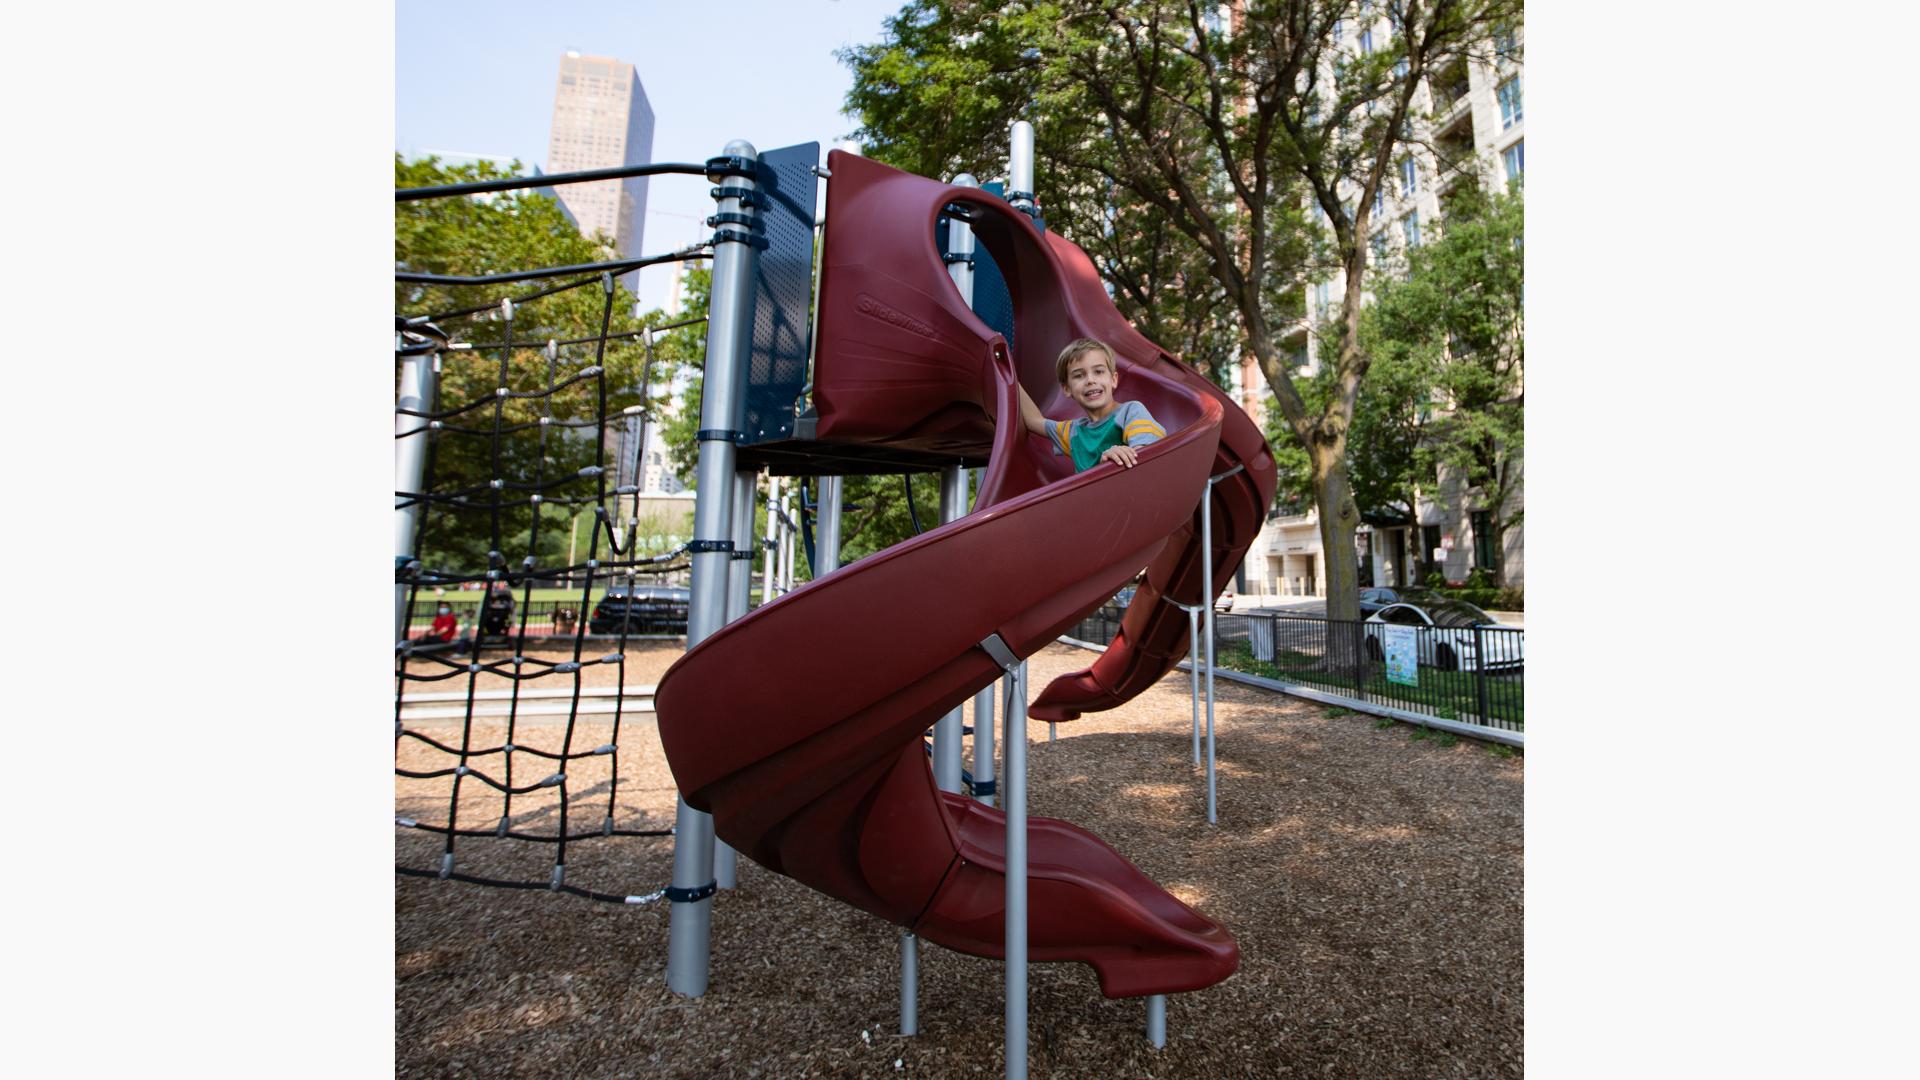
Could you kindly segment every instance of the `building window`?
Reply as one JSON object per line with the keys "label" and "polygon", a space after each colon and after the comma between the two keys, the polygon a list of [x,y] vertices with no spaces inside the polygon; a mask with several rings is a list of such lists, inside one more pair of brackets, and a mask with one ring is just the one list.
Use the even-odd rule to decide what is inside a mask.
{"label": "building window", "polygon": [[1522,94],[1520,77],[1516,76],[1498,85],[1497,94],[1501,112],[1503,131],[1522,119]]}
{"label": "building window", "polygon": [[1494,538],[1490,511],[1475,511],[1470,514],[1471,525],[1474,535],[1474,556],[1476,569],[1494,570]]}
{"label": "building window", "polygon": [[1405,236],[1406,245],[1410,248],[1419,246],[1421,241],[1420,236],[1419,216],[1417,210],[1409,212],[1403,220],[1403,228]]}
{"label": "building window", "polygon": [[1367,29],[1360,32],[1358,40],[1359,55],[1366,56],[1372,55],[1373,50],[1373,41],[1371,29]]}
{"label": "building window", "polygon": [[1400,172],[1402,197],[1410,197],[1418,191],[1418,182],[1417,163],[1412,157],[1403,159],[1400,163]]}
{"label": "building window", "polygon": [[1518,59],[1518,47],[1516,29],[1510,25],[1503,25],[1496,30],[1494,36],[1496,55],[1500,60],[1507,61]]}
{"label": "building window", "polygon": [[1511,181],[1520,177],[1523,171],[1523,141],[1517,141],[1510,147],[1504,151],[1503,156],[1505,166],[1506,180]]}
{"label": "building window", "polygon": [[1340,19],[1336,19],[1332,25],[1332,41],[1336,49],[1343,42],[1344,36],[1344,20]]}
{"label": "building window", "polygon": [[1372,250],[1373,259],[1376,266],[1381,266],[1385,264],[1387,251],[1385,235],[1377,230],[1370,238],[1370,246]]}
{"label": "building window", "polygon": [[1330,306],[1330,282],[1319,282],[1314,284],[1313,291],[1316,321],[1324,321],[1327,317]]}
{"label": "building window", "polygon": [[1384,185],[1380,188],[1376,189],[1373,205],[1372,213],[1375,218],[1379,218],[1384,216],[1385,203],[1384,202]]}

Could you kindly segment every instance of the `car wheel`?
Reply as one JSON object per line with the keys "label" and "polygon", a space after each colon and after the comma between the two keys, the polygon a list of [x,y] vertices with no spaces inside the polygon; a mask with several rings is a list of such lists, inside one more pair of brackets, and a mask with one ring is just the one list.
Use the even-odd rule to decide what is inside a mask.
{"label": "car wheel", "polygon": [[1459,665],[1458,658],[1454,650],[1450,645],[1444,643],[1437,645],[1435,655],[1436,665],[1440,670],[1453,671],[1458,670]]}

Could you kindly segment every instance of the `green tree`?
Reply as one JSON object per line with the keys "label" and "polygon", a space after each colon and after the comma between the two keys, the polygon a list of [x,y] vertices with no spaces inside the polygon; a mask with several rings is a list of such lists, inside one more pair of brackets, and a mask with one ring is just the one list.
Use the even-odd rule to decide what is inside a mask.
{"label": "green tree", "polygon": [[[571,278],[499,285],[395,284],[395,311],[401,318],[430,317],[462,348],[442,352],[437,405],[441,412],[477,402],[478,406],[446,421],[431,446],[434,491],[467,493],[463,505],[433,504],[427,511],[422,553],[427,566],[466,572],[485,567],[491,550],[513,565],[528,553],[543,567],[565,564],[572,514],[598,492],[599,480],[579,470],[604,467],[612,488],[622,408],[639,402],[646,348],[631,337],[611,337],[603,348],[594,343],[603,331],[618,336],[669,320],[656,311],[636,320],[633,296],[615,282],[611,297],[597,278],[583,287],[531,297]],[[395,270],[471,277],[616,259],[611,248],[581,235],[550,196],[523,191],[395,203]],[[516,175],[489,163],[449,166],[432,158],[411,162],[395,157],[396,188],[432,186]],[[491,481],[541,485],[542,505],[526,501],[531,491],[508,487],[497,509]],[[598,555],[608,557],[607,537],[598,535]],[[510,323],[502,299],[517,297]],[[596,364],[604,369],[604,378],[580,374]],[[656,364],[652,389],[665,389]],[[608,415],[604,439],[595,417]],[[511,396],[495,396],[502,384]]]}
{"label": "green tree", "polygon": [[[1361,387],[1371,365],[1359,328],[1362,294],[1368,283],[1373,204],[1414,135],[1415,91],[1427,74],[1486,41],[1492,26],[1516,16],[1512,0],[1417,0],[1379,4],[1347,0],[1290,0],[1248,4],[1221,22],[1216,5],[1190,0],[1039,0],[1001,3],[913,0],[888,23],[885,40],[841,54],[855,75],[847,106],[864,120],[858,133],[871,156],[930,176],[965,168],[987,176],[1004,153],[1007,123],[1020,116],[1036,120],[1036,151],[1046,164],[1036,180],[1052,226],[1103,256],[1102,271],[1116,282],[1123,311],[1145,328],[1156,311],[1169,320],[1183,317],[1175,296],[1158,308],[1126,279],[1173,281],[1142,261],[1160,256],[1205,272],[1176,279],[1188,291],[1203,279],[1238,324],[1239,340],[1271,387],[1287,433],[1304,454],[1327,557],[1330,616],[1358,616],[1353,534],[1361,519],[1350,473],[1350,444]],[[1341,316],[1322,353],[1327,392],[1317,395],[1280,341],[1299,312],[1303,288],[1336,268],[1346,276]],[[1170,230],[1156,242],[1100,244],[1108,224],[1144,216],[1164,222]],[[1345,32],[1365,25],[1379,44],[1369,53]]]}
{"label": "green tree", "polygon": [[1523,257],[1524,207],[1520,193],[1488,193],[1470,182],[1453,192],[1437,240],[1408,251],[1406,279],[1380,281],[1375,302],[1363,314],[1363,333],[1377,362],[1417,373],[1416,380],[1396,385],[1379,396],[1404,413],[1417,414],[1411,430],[1417,451],[1402,467],[1421,483],[1432,481],[1441,467],[1459,479],[1471,502],[1490,514],[1495,578],[1504,584],[1503,535],[1522,521],[1523,507],[1515,495],[1524,445],[1523,371],[1524,361]]}

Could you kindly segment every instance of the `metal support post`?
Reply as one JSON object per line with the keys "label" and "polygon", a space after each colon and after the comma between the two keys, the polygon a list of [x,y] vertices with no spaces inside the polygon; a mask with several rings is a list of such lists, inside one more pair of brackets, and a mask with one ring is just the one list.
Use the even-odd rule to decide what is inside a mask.
{"label": "metal support post", "polygon": [[[948,221],[948,245],[949,255],[948,270],[962,299],[971,306],[973,299],[974,266],[972,261],[976,251],[976,241],[970,224],[954,217]],[[979,186],[976,180],[970,173],[961,173],[952,179],[953,186],[973,188]]]}
{"label": "metal support post", "polygon": [[[734,474],[731,498],[731,534],[732,551],[728,552],[728,568],[725,622],[730,623],[744,616],[748,609],[753,541],[754,504],[757,485],[757,470],[737,470]],[[738,870],[737,851],[716,836],[714,844],[714,879],[718,889],[732,889],[737,886]]]}
{"label": "metal support post", "polygon": [[1166,1044],[1166,996],[1162,994],[1147,996],[1147,1035],[1150,1045],[1156,1049],[1163,1049]]}
{"label": "metal support post", "polygon": [[[396,437],[403,432],[413,432],[395,440],[395,491],[418,492],[423,488],[428,439],[428,419],[395,412]],[[424,412],[431,408],[438,353],[402,355],[400,381],[395,408]],[[410,505],[396,507],[394,546],[397,567],[405,566],[413,557],[414,541],[425,502],[415,502]],[[409,585],[396,584],[395,643],[407,640]]]}
{"label": "metal support post", "polygon": [[[739,418],[751,337],[753,306],[752,281],[758,254],[745,227],[723,225],[716,231],[701,416],[687,647],[694,647],[724,625],[731,558],[733,481],[735,477],[736,435],[730,428]],[[711,815],[692,809],[681,797],[677,803],[668,957],[668,985],[674,993],[701,996],[707,988],[714,865],[714,835]],[[750,200],[739,197],[758,187],[753,177],[736,177],[718,190],[736,193],[717,199],[720,215],[754,214]],[[743,140],[734,140],[722,152],[749,160],[758,159],[754,146]]]}
{"label": "metal support post", "polygon": [[1192,748],[1194,765],[1202,764],[1200,722],[1200,632],[1199,628],[1200,610],[1197,606],[1186,608],[1190,624],[1190,673],[1192,709]]}
{"label": "metal support post", "polygon": [[1034,135],[1032,126],[1029,122],[1023,120],[1012,123],[1010,143],[1009,179],[1007,199],[1014,207],[1030,215],[1034,214]]}
{"label": "metal support post", "polygon": [[1212,495],[1215,479],[1209,478],[1204,492],[1202,508],[1203,593],[1206,666],[1206,801],[1207,819],[1210,824],[1217,823],[1216,800],[1216,763],[1214,709],[1215,680],[1214,676],[1215,640],[1212,522]]}
{"label": "metal support post", "polygon": [[[933,769],[936,786],[945,791],[957,793],[962,792],[962,730],[964,719],[964,706],[960,704],[942,717],[934,725]],[[965,468],[955,465],[942,468],[940,475],[941,483],[940,510],[942,523],[958,521],[967,514],[968,478]]]}
{"label": "metal support post", "polygon": [[917,936],[911,932],[904,932],[900,935],[901,955],[900,1019],[900,1035],[913,1036],[918,1034],[917,1009],[917,977],[918,961]]}
{"label": "metal support post", "polygon": [[795,495],[800,480],[796,480],[787,486],[782,495],[782,537],[781,566],[779,587],[782,595],[792,591],[795,579],[795,543],[797,530],[794,523],[799,512],[799,503]]}
{"label": "metal support post", "polygon": [[818,480],[818,498],[815,546],[817,565],[812,568],[815,580],[839,568],[842,528],[843,478],[839,476],[820,476]]}
{"label": "metal support post", "polygon": [[1006,852],[1005,899],[1005,1073],[1009,1080],[1026,1080],[1028,1051],[1027,893],[1027,778],[1026,745],[1027,701],[1027,664],[1022,660],[1010,675],[1013,688],[1004,717]]}
{"label": "metal support post", "polygon": [[780,499],[781,478],[770,475],[768,481],[767,514],[767,545],[764,550],[762,582],[762,605],[771,602],[774,597],[775,564],[778,547],[778,521],[776,511]]}
{"label": "metal support post", "polygon": [[996,805],[994,715],[995,684],[991,684],[977,693],[973,700],[974,739],[972,760],[973,794],[976,800],[990,807]]}

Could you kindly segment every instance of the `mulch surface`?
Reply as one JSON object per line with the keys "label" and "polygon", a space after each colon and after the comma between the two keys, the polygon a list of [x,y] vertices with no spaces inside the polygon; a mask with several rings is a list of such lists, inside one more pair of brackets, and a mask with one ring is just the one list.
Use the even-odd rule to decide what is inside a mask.
{"label": "mulch surface", "polygon": [[[1231,930],[1242,952],[1240,972],[1211,989],[1169,998],[1167,1048],[1148,1047],[1142,1001],[1101,998],[1092,970],[1077,964],[1030,967],[1030,1075],[1037,1077],[1498,1077],[1522,1075],[1523,877],[1523,761],[1464,738],[1451,747],[1409,737],[1413,729],[1222,681],[1216,692],[1219,825],[1206,824],[1204,775],[1191,763],[1189,680],[1178,671],[1124,708],[1060,726],[1056,743],[1039,722],[1030,728],[1030,813],[1067,819],[1101,836],[1184,902]],[[546,892],[396,876],[396,1074],[441,1077],[988,1077],[1002,1075],[1002,964],[921,944],[919,1036],[898,1032],[898,929],[741,859],[738,887],[715,898],[710,987],[701,999],[680,998],[665,987],[669,904],[617,905]],[[676,795],[648,712],[623,721],[617,777],[609,755],[573,763],[567,816],[574,830],[598,828],[611,810],[618,829],[671,826]],[[567,882],[601,893],[648,895],[671,880],[672,838],[611,838],[569,843]],[[553,844],[459,837],[456,869],[479,876],[546,883]],[[396,780],[397,814],[444,825],[452,780]],[[561,815],[557,788],[513,797],[513,827],[552,834]],[[502,796],[470,778],[461,786],[460,826],[491,827],[502,818]],[[1095,654],[1055,644],[1030,660],[1034,694],[1056,675],[1087,666]],[[665,643],[629,648],[627,685],[653,684],[681,650]],[[443,838],[396,828],[397,864],[435,870]],[[399,741],[399,764],[416,771],[448,767],[448,757],[410,738]],[[571,735],[575,750],[611,742],[610,717],[581,717]],[[518,743],[555,751],[569,735],[564,722],[523,727]],[[473,746],[503,743],[504,720],[474,721]],[[521,757],[516,785],[548,775],[552,763]],[[421,731],[457,745],[459,721],[430,721]],[[610,685],[612,666],[586,671],[589,684]],[[436,690],[464,689],[464,679],[424,685]],[[497,777],[499,756],[474,762]]]}

